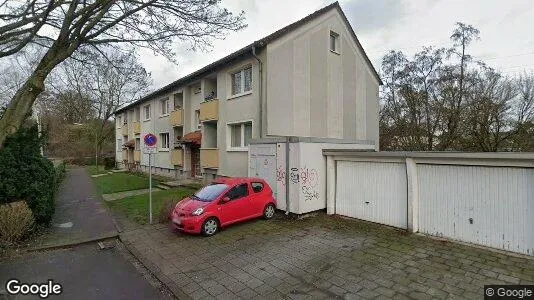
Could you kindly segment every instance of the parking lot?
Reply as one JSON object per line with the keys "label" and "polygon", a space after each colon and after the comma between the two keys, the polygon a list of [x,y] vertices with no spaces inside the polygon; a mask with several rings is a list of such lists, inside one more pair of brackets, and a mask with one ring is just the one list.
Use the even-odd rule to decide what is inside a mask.
{"label": "parking lot", "polygon": [[440,298],[482,298],[484,284],[534,284],[534,259],[487,250],[429,238],[370,223],[319,214],[302,220],[290,220],[280,216],[271,221],[257,220],[230,227],[210,238],[206,238],[173,232],[165,224],[141,226],[122,233],[121,238],[132,252],[180,297],[232,299],[267,298],[271,299],[290,298],[306,299],[333,298],[413,298],[417,299]]}

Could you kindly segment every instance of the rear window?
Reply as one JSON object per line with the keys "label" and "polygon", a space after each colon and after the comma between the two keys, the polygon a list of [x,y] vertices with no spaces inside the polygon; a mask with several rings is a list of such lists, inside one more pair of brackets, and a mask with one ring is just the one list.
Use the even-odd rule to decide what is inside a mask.
{"label": "rear window", "polygon": [[219,197],[228,187],[228,185],[224,184],[219,184],[215,183],[217,184],[213,184],[206,186],[195,193],[194,196],[200,200],[209,202],[213,201]]}
{"label": "rear window", "polygon": [[261,192],[264,188],[264,185],[262,183],[258,182],[252,182],[251,185],[254,192],[257,193]]}

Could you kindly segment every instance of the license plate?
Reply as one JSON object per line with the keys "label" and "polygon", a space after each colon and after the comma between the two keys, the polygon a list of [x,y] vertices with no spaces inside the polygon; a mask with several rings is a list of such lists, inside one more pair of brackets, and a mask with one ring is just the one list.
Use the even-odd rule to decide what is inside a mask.
{"label": "license plate", "polygon": [[181,225],[181,220],[177,218],[175,218],[174,220],[173,218],[173,223],[175,223],[177,225]]}

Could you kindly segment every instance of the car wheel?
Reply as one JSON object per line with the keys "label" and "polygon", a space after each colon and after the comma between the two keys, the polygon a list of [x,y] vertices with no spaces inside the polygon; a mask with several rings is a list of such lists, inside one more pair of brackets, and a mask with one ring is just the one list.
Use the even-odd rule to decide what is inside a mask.
{"label": "car wheel", "polygon": [[203,223],[202,228],[202,234],[205,236],[211,236],[215,234],[219,229],[219,223],[217,219],[215,218],[209,218]]}
{"label": "car wheel", "polygon": [[270,219],[274,217],[275,211],[275,206],[273,204],[269,204],[265,207],[264,211],[264,215],[263,213],[265,219]]}

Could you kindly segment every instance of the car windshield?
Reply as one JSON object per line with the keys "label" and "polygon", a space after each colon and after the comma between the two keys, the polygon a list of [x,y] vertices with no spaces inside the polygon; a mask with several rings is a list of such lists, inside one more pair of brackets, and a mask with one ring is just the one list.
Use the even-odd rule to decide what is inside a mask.
{"label": "car windshield", "polygon": [[228,185],[224,184],[213,184],[206,186],[195,193],[193,196],[194,199],[203,201],[208,202],[214,201],[216,199],[228,188]]}

